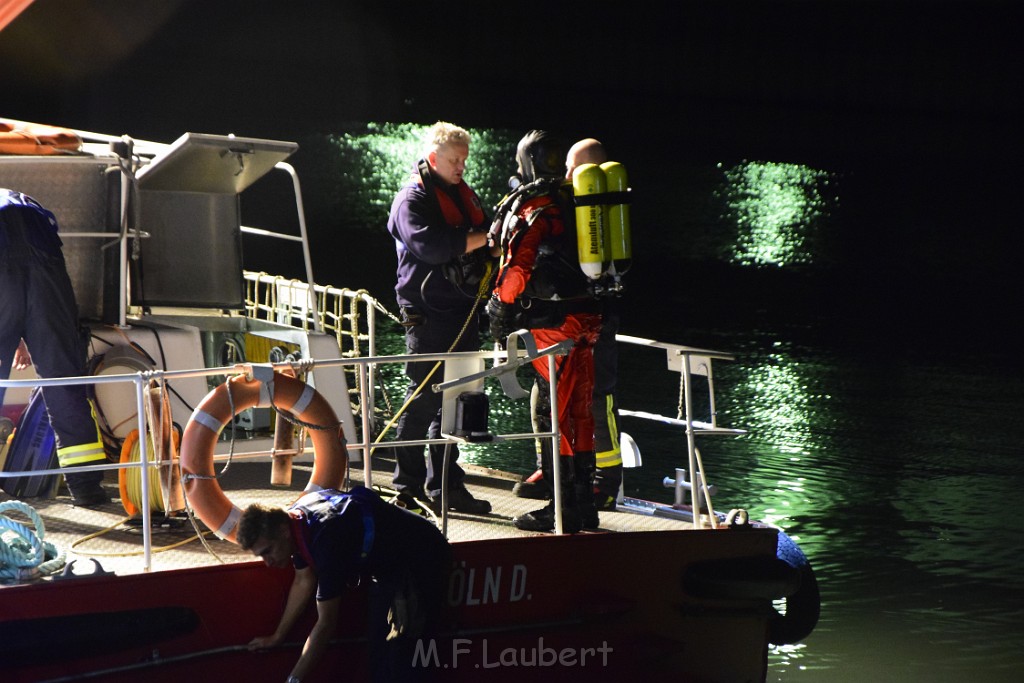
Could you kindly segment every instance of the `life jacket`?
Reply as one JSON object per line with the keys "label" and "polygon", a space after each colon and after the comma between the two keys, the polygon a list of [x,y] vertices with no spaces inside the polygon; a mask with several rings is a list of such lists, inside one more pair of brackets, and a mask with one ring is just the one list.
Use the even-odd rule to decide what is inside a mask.
{"label": "life jacket", "polygon": [[[450,194],[435,183],[430,166],[424,158],[417,163],[418,173],[413,175],[414,180],[429,194],[435,198],[446,223],[455,228],[477,228],[484,225],[486,218],[480,200],[474,191],[463,181],[454,187],[460,199],[458,204]],[[487,272],[488,255],[482,250],[475,251],[457,256],[441,267],[442,274],[451,284],[468,296],[475,296],[475,289]]]}
{"label": "life jacket", "polygon": [[471,228],[481,226],[486,218],[479,199],[475,192],[462,180],[456,187],[462,207],[458,206],[451,196],[434,182],[428,163],[424,160],[419,160],[417,167],[418,173],[413,175],[414,180],[429,193],[434,194],[446,223],[453,227],[462,227]]}

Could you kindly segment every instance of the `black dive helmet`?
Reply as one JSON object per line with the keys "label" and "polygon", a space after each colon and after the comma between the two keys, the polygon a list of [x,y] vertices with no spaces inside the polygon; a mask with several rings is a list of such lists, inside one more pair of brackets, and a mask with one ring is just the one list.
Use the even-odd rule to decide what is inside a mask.
{"label": "black dive helmet", "polygon": [[546,131],[540,130],[531,130],[519,142],[517,148],[517,159],[518,169],[517,174],[509,183],[514,186],[520,183],[529,183],[539,178],[556,178],[561,179],[565,177],[565,161],[568,147],[562,139]]}

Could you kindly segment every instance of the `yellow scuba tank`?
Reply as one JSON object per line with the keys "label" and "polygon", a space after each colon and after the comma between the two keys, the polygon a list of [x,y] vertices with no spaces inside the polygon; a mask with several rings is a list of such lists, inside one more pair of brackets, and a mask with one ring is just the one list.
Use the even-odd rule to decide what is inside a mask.
{"label": "yellow scuba tank", "polygon": [[582,164],[574,170],[572,178],[573,191],[577,203],[575,208],[578,254],[580,266],[584,273],[591,279],[599,279],[606,270],[605,230],[603,205],[597,203],[589,204],[585,198],[589,195],[603,194],[607,191],[605,174],[599,166],[592,164]]}
{"label": "yellow scuba tank", "polygon": [[[605,220],[606,248],[615,272],[622,275],[630,268],[632,254],[629,204],[625,200],[626,196],[619,196],[607,205],[607,215]],[[608,192],[625,194],[629,189],[627,173],[623,165],[619,162],[609,161],[600,165],[605,174]]]}

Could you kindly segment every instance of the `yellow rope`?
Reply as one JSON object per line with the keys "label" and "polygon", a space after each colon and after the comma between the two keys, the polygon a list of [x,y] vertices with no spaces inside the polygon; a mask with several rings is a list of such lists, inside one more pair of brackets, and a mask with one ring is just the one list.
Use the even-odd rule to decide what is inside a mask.
{"label": "yellow rope", "polygon": [[[469,326],[470,322],[474,320],[481,301],[489,298],[489,290],[491,278],[493,274],[493,264],[490,260],[485,263],[485,275],[481,280],[473,306],[459,333],[447,351],[451,352],[456,347]],[[443,361],[437,361],[424,379],[405,402],[386,424],[374,442],[374,444],[379,444],[385,435],[395,423],[414,399],[419,395],[436,371],[442,365]],[[370,448],[370,456],[372,456],[375,449]]]}
{"label": "yellow rope", "polygon": [[[80,552],[76,550],[77,547],[89,541],[111,532],[121,526],[129,523],[134,517],[127,517],[106,528],[84,536],[74,541],[70,546],[71,550],[83,555],[105,557],[128,557],[142,555],[145,551],[106,552],[91,550],[87,552]],[[186,539],[168,545],[151,548],[151,553],[157,553],[168,551],[182,546],[198,539],[198,536],[193,535]],[[201,532],[204,536],[214,533],[208,530]]]}
{"label": "yellow rope", "polygon": [[[125,493],[135,509],[142,509],[141,468],[129,468],[122,471],[125,479]],[[164,501],[160,484],[160,467],[151,465],[147,468],[150,484],[149,509],[161,512],[166,512],[166,506]],[[125,446],[128,450],[127,458],[122,457],[122,462],[136,463],[140,461],[139,443],[137,430],[133,430],[126,438]],[[155,456],[152,439],[147,439],[147,450],[150,462],[154,462]]]}

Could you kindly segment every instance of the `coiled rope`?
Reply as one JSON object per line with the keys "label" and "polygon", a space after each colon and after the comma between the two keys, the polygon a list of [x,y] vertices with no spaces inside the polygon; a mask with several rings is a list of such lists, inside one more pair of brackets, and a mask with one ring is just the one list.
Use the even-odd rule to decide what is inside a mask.
{"label": "coiled rope", "polygon": [[[65,565],[66,551],[45,540],[45,527],[42,519],[32,507],[20,501],[15,500],[0,503],[0,563],[0,582],[11,582],[28,580],[43,577],[57,572]],[[8,511],[20,513],[29,519],[35,530],[9,517]]]}
{"label": "coiled rope", "polygon": [[[127,500],[126,511],[131,514],[140,509],[147,503],[142,502],[141,469],[133,468],[124,471],[124,496]],[[161,486],[161,470],[159,466],[149,465],[148,470],[148,477],[151,484],[149,488],[149,509],[164,513],[168,511]],[[138,430],[133,430],[126,436],[122,450],[122,462],[137,463],[141,460],[140,454]],[[148,462],[155,462],[155,451],[152,437],[147,442]]]}

